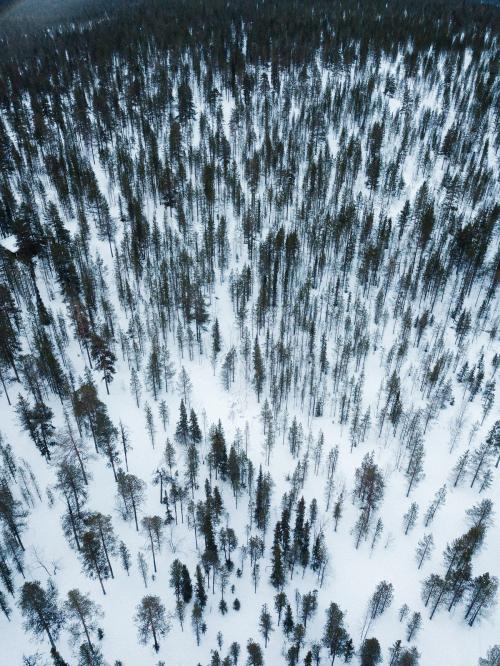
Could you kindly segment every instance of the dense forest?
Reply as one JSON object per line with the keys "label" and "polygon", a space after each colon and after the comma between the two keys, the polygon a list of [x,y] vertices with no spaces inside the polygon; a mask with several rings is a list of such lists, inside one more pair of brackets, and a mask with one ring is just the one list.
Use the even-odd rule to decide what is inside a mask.
{"label": "dense forest", "polygon": [[2,659],[10,666],[314,666],[349,663],[365,666],[500,666],[498,590],[500,535],[495,517],[500,489],[500,422],[495,378],[499,362],[499,8],[472,2],[221,0],[93,0],[51,17],[51,7],[5,3],[0,18],[0,631]]}

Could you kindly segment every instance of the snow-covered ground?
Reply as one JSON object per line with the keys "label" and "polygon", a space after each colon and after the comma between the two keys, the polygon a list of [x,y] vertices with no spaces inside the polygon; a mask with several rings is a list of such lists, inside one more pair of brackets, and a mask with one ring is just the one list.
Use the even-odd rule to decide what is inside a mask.
{"label": "snow-covered ground", "polygon": [[[420,666],[472,666],[500,637],[500,606],[471,628],[463,619],[463,603],[449,613],[444,606],[431,621],[421,598],[422,581],[431,573],[443,573],[442,553],[448,543],[468,530],[465,511],[486,497],[497,503],[500,493],[499,469],[493,469],[492,485],[480,494],[468,478],[454,489],[451,469],[462,452],[483,442],[498,416],[498,399],[484,421],[480,394],[470,403],[456,375],[465,359],[472,366],[484,351],[485,382],[492,374],[492,360],[499,343],[489,332],[498,318],[493,305],[487,330],[476,330],[469,335],[457,368],[451,360],[446,369],[453,397],[424,430],[424,477],[407,498],[406,453],[400,450],[404,417],[429,405],[420,387],[425,376],[422,361],[442,332],[444,351],[455,352],[455,322],[447,312],[455,291],[452,279],[433,310],[434,318],[416,347],[414,327],[409,334],[409,348],[399,368],[404,415],[397,429],[385,425],[380,435],[377,417],[385,399],[389,351],[401,336],[401,321],[393,318],[398,284],[393,280],[384,305],[386,323],[374,319],[378,287],[362,290],[353,269],[342,295],[344,312],[339,308],[330,328],[325,330],[326,306],[342,268],[343,257],[330,256],[331,267],[309,292],[317,305],[316,360],[322,331],[327,331],[329,371],[324,379],[316,377],[315,390],[324,392],[323,416],[312,416],[308,398],[301,404],[299,387],[287,400],[287,432],[282,432],[283,409],[275,414],[276,440],[267,467],[261,411],[264,400],[271,397],[267,380],[259,403],[250,376],[246,380],[240,334],[230,297],[230,274],[249,262],[255,271],[251,305],[257,302],[259,287],[256,257],[249,259],[240,219],[229,202],[216,195],[216,211],[227,216],[230,252],[228,268],[216,271],[216,281],[207,296],[210,321],[203,339],[204,354],[178,349],[176,330],[168,334],[169,350],[177,375],[184,366],[193,385],[189,406],[196,411],[204,436],[200,448],[202,459],[196,500],[203,498],[210,425],[221,420],[228,448],[239,432],[253,465],[270,471],[274,483],[265,555],[255,593],[247,559],[240,579],[234,573],[242,565],[240,547],[232,554],[236,566],[225,594],[229,610],[224,617],[219,611],[220,590],[210,593],[205,615],[207,630],[197,647],[187,608],[183,631],[174,613],[176,600],[169,585],[170,565],[175,557],[187,564],[193,578],[199,556],[192,527],[185,521],[167,526],[155,577],[145,538],[119,516],[113,474],[101,456],[91,460],[88,508],[111,515],[117,536],[129,546],[133,561],[130,576],[114,561],[115,580],[105,580],[105,597],[97,581],[84,577],[77,554],[69,548],[61,528],[62,499],[54,489],[52,505],[45,492],[55,483],[55,462],[46,465],[26,433],[21,431],[15,410],[1,395],[1,432],[5,441],[12,444],[17,458],[26,460],[35,472],[42,498],[33,502],[25,535],[27,580],[55,580],[61,600],[74,586],[91,596],[103,608],[101,649],[108,664],[119,660],[127,666],[192,666],[209,664],[211,650],[217,649],[217,632],[223,632],[222,656],[234,640],[242,645],[241,663],[246,662],[245,645],[250,637],[263,644],[258,625],[262,604],[272,609],[275,628],[264,654],[266,666],[285,664],[288,645],[274,613],[274,589],[270,583],[272,532],[281,512],[281,496],[290,489],[290,480],[297,463],[288,449],[288,428],[295,416],[305,429],[301,456],[324,433],[324,447],[318,473],[314,471],[311,447],[307,477],[302,492],[307,504],[316,497],[320,510],[313,532],[324,529],[330,559],[321,588],[313,571],[297,569],[284,588],[295,614],[295,596],[318,588],[318,610],[307,626],[306,646],[321,640],[326,609],[333,600],[346,612],[346,625],[357,649],[361,642],[369,599],[381,579],[394,584],[393,604],[370,626],[369,635],[378,637],[386,665],[390,645],[406,636],[406,620],[399,622],[398,609],[404,604],[422,613],[422,626],[414,642],[421,655]],[[143,384],[140,408],[130,390],[130,369],[115,334],[117,362],[109,397],[97,371],[92,373],[115,426],[121,421],[130,433],[129,470],[147,483],[146,501],[140,515],[165,514],[153,476],[162,462],[166,438],[173,440],[181,401],[173,379],[168,392],[161,390],[157,402]],[[345,333],[349,295],[366,307],[369,347],[364,365],[362,413],[371,408],[371,425],[364,441],[351,450],[350,423],[339,423],[340,393],[332,394],[332,373]],[[356,550],[352,531],[360,510],[350,501],[355,471],[370,451],[385,477],[385,494],[377,514],[383,519],[383,533],[372,551],[372,531]],[[146,593],[159,595],[171,615],[170,630],[156,655],[151,644],[139,645],[134,619],[137,604]],[[23,631],[21,612],[15,606],[9,622],[0,616],[0,664],[20,666],[24,654],[48,655],[47,645]],[[302,245],[292,288],[296,295],[313,263],[298,218],[303,193],[299,193],[287,212],[263,208],[259,241],[281,224],[297,230]],[[428,173],[424,174],[415,147],[404,163],[402,189],[397,197],[376,197],[373,203],[376,226],[382,210],[396,220],[407,198],[413,201]],[[103,260],[104,280],[120,331],[129,327],[129,314],[118,301],[114,262],[107,242],[98,240],[92,228],[91,254]],[[229,525],[235,529],[240,546],[248,543],[248,494],[243,493],[236,507],[229,483],[218,480]],[[339,453],[333,496],[345,489],[344,513],[335,532],[332,509],[325,511],[325,489],[328,452],[337,445]],[[500,531],[494,523],[473,563],[473,576],[484,572],[499,575]],[[36,275],[42,298],[53,314],[69,317],[58,287],[43,275],[39,267]],[[414,109],[417,116],[442,104],[439,84],[422,79]],[[115,220],[119,217],[117,192],[96,155],[92,165]],[[237,349],[236,378],[228,392],[221,386],[221,362],[232,344]],[[73,337],[64,350],[76,377],[82,377],[89,361]],[[384,116],[394,132],[405,85],[399,82],[397,93],[372,118]],[[431,531],[435,546],[432,557],[417,571],[415,552],[419,539]],[[446,502],[427,529],[422,519],[437,490],[447,484]],[[148,196],[146,217],[178,229],[172,215]],[[224,345],[214,368],[210,358],[210,328],[217,317]],[[191,139],[194,150],[200,146],[199,118],[205,102],[193,81],[197,114]],[[403,517],[412,501],[420,506],[415,528],[404,534]],[[63,631],[57,647],[69,664],[77,664],[67,632]],[[139,550],[145,551],[150,569],[146,591],[135,560]],[[306,333],[287,331],[285,337],[298,360]],[[235,102],[226,91],[222,107],[225,134],[232,145],[228,122]],[[144,407],[147,402],[153,410],[156,432],[154,449],[147,434]],[[49,399],[57,429],[65,427],[61,402],[54,395]],[[339,147],[339,124],[325,128],[333,157]],[[258,331],[249,306],[248,325],[252,341],[257,333],[264,351],[266,327]],[[431,173],[437,188],[447,167],[437,155]],[[289,123],[298,123],[303,99],[293,94]],[[158,411],[159,399],[167,402],[170,418],[165,432]],[[145,322],[149,296],[143,285],[131,285],[142,296],[141,313]],[[465,302],[475,316],[480,303],[476,285]],[[202,238],[202,224],[192,209],[191,237]],[[360,134],[363,145],[368,131],[353,119],[344,123]],[[379,69],[385,74],[393,72],[398,82],[399,63],[387,62]],[[260,109],[255,118],[256,146],[263,142]],[[324,70],[321,90],[336,84],[335,75]],[[184,449],[177,445],[178,476],[184,476]],[[357,179],[356,191],[369,200],[363,173]],[[463,410],[464,418],[451,452],[454,423]],[[238,168],[243,175],[244,146],[235,151]],[[425,301],[412,304],[412,320],[424,311]],[[281,313],[279,305],[270,334],[277,337]],[[13,403],[22,387],[14,382],[8,389]],[[350,365],[348,380],[359,381],[361,371]],[[296,187],[305,179],[306,163],[301,161]],[[76,232],[75,218],[64,216],[67,229]],[[307,353],[302,353],[303,381],[307,382]],[[7,237],[1,243],[13,252],[17,246]],[[117,229],[115,249],[120,247],[123,229]],[[385,158],[392,157],[392,146],[384,144]],[[235,612],[231,603],[237,596],[242,608]],[[411,231],[405,238],[413,256]],[[443,128],[453,123],[453,107]],[[264,185],[260,182],[258,195],[264,199]],[[308,127],[301,128],[306,145]],[[349,86],[357,75],[352,67]],[[401,275],[402,253],[396,271]],[[58,200],[49,186],[48,197]],[[330,663],[324,650],[322,663]],[[276,102],[276,116],[283,104]]]}

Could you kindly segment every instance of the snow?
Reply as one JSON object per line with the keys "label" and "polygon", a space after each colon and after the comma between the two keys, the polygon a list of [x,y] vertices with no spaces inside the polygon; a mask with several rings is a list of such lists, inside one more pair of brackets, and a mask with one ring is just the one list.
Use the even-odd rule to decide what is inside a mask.
{"label": "snow", "polygon": [[[351,452],[348,426],[342,426],[327,406],[323,417],[311,418],[298,399],[289,401],[289,424],[295,414],[314,442],[321,430],[326,438],[320,474],[315,475],[311,463],[303,494],[308,504],[316,496],[320,507],[319,523],[324,527],[331,562],[319,597],[318,611],[307,625],[307,641],[320,640],[327,606],[334,600],[346,613],[346,625],[358,647],[369,599],[379,581],[385,579],[394,584],[394,599],[389,609],[372,626],[369,633],[378,637],[386,660],[389,646],[398,638],[405,639],[405,625],[399,623],[397,611],[404,602],[424,617],[416,643],[421,654],[421,666],[471,666],[499,638],[500,610],[497,606],[486,619],[472,628],[462,621],[462,606],[449,613],[442,609],[431,622],[420,598],[421,582],[431,572],[442,572],[442,553],[447,543],[466,531],[465,510],[484,498],[466,484],[452,489],[449,475],[456,458],[467,448],[471,427],[483,418],[478,398],[467,406],[465,423],[453,453],[449,453],[452,423],[463,406],[460,385],[453,381],[454,405],[443,409],[425,432],[425,477],[407,499],[407,482],[394,460],[398,442],[387,429],[380,438],[374,422],[366,441]],[[274,524],[280,518],[280,501],[297,461],[293,459],[280,429],[269,466],[274,482],[272,508],[260,581],[255,594],[246,560],[243,578],[230,577],[236,591],[226,590],[229,613],[223,617],[218,610],[220,591],[210,594],[205,616],[208,630],[197,647],[188,608],[183,632],[174,614],[174,597],[169,585],[169,567],[175,556],[188,565],[192,578],[198,558],[193,531],[186,523],[169,527],[158,563],[158,575],[151,579],[152,563],[147,553],[150,572],[147,592],[137,568],[136,553],[146,547],[145,538],[117,515],[113,475],[100,458],[92,460],[89,507],[111,515],[117,535],[126,542],[134,558],[130,578],[115,561],[115,579],[105,582],[106,596],[102,595],[98,581],[89,580],[81,573],[78,558],[66,543],[60,525],[61,499],[50,506],[44,490],[54,483],[54,468],[43,463],[26,433],[21,432],[14,409],[1,396],[1,430],[6,442],[14,443],[16,456],[30,462],[43,491],[43,501],[36,501],[24,539],[27,546],[26,578],[46,581],[52,575],[62,598],[74,586],[91,595],[104,609],[102,650],[109,664],[120,658],[126,666],[146,665],[191,666],[208,663],[219,630],[224,636],[223,655],[234,640],[242,645],[241,663],[245,661],[244,646],[250,636],[263,645],[258,626],[260,607],[266,602],[276,622],[273,599],[275,592],[269,582],[269,552]],[[191,402],[206,436],[200,452],[207,453],[206,430],[220,417],[228,446],[249,425],[248,456],[266,469],[259,404],[250,383],[245,380],[242,363],[238,363],[237,379],[228,393],[221,387],[219,358],[216,376],[207,354],[179,355],[173,333],[171,351],[177,372],[184,365],[193,384]],[[159,397],[167,401],[170,417],[167,433],[162,428],[153,396],[143,388],[141,405],[138,409],[129,388],[129,372],[126,361],[118,354],[117,371],[108,397],[101,383],[99,393],[115,425],[121,420],[129,430],[133,450],[129,454],[129,470],[149,484],[143,515],[164,514],[151,478],[160,461],[166,436],[173,438],[180,399],[175,389]],[[372,554],[369,540],[355,550],[351,531],[358,514],[350,499],[355,470],[370,450],[384,474],[386,489],[380,512],[384,522],[384,533]],[[241,341],[229,295],[229,273],[247,260],[235,219],[228,210],[230,245],[234,250],[224,279],[219,275],[210,306],[211,321],[218,316],[225,350]],[[156,655],[150,645],[139,646],[133,619],[138,602],[146,593],[159,595],[171,614],[171,630]],[[21,614],[16,607],[9,623],[0,617],[2,664],[18,666],[22,655],[39,651],[46,655],[48,647],[23,632]],[[379,400],[386,356],[396,339],[391,318],[377,347],[372,343],[365,368],[364,407],[372,406],[372,420]],[[345,487],[344,515],[335,533],[331,516],[324,513],[325,462],[328,451],[338,444],[340,456],[335,479],[335,496]],[[421,375],[419,349],[413,346],[403,367],[405,405],[415,410],[427,404],[417,389]],[[228,484],[218,481],[231,526],[236,530],[240,545],[246,543],[248,516],[246,496],[242,496],[237,508]],[[474,561],[474,573],[499,573],[500,532],[495,525],[487,535],[486,544]],[[108,245],[93,238],[92,251],[104,260],[106,281],[121,328],[125,331],[129,321],[116,296],[113,264]],[[452,346],[454,338],[445,298],[421,344],[429,346],[439,327],[443,327],[446,342]],[[410,158],[405,169],[405,190],[390,212],[395,216],[407,196],[413,196],[422,182],[417,161]],[[319,587],[314,573],[298,571],[284,589],[295,612],[295,589],[304,593]],[[285,664],[283,653],[286,643],[281,628],[276,626],[265,653],[266,665]],[[442,484],[448,484],[447,500],[428,529],[424,529],[422,515]],[[429,531],[434,535],[435,551],[419,572],[415,567],[415,550],[419,539]],[[486,332],[481,332],[464,354],[473,360],[482,348],[486,355],[486,369],[497,347]],[[405,537],[401,519],[412,501],[419,503],[420,511],[415,528]],[[73,339],[67,351],[77,376],[83,374],[87,360]],[[153,409],[157,431],[154,450],[145,429],[144,405],[147,400]],[[55,284],[40,291],[54,312],[64,312],[64,305]],[[482,442],[498,415],[497,403],[475,435],[472,446]],[[58,644],[61,653],[73,665],[68,637],[64,631]],[[65,423],[60,404],[55,398],[50,401],[58,428]],[[499,498],[500,484],[498,471],[484,497]],[[104,169],[94,164],[102,192],[109,191]],[[162,220],[163,211],[150,203],[147,217]],[[223,111],[227,127],[233,100],[224,100]],[[14,236],[0,241],[8,250],[16,251]],[[389,111],[397,115],[402,101],[390,99]],[[204,477],[209,474],[203,466],[197,497],[202,497]],[[242,602],[239,613],[231,608],[235,596]],[[330,359],[336,353],[334,337],[329,340]],[[178,446],[178,467],[182,474],[183,454]],[[320,285],[314,295],[326,295],[326,285]],[[436,164],[436,178],[442,178],[441,166]],[[232,557],[239,567],[239,550]],[[203,346],[208,349],[209,339],[206,333]],[[10,391],[15,397],[20,386]],[[195,131],[192,142],[200,140]],[[117,216],[116,202],[111,211]]]}
{"label": "snow", "polygon": [[8,251],[13,253],[17,251],[18,247],[17,246],[17,240],[15,236],[11,235],[4,238],[0,238],[0,245],[4,247]]}

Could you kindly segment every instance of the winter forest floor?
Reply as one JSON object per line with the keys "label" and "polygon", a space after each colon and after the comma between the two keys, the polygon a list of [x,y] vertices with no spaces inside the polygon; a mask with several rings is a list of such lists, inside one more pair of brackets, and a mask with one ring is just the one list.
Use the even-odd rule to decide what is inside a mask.
{"label": "winter forest floor", "polygon": [[[454,49],[402,40],[387,49],[379,35],[365,54],[355,39],[337,50],[312,32],[311,45],[292,58],[266,58],[266,41],[258,31],[230,30],[230,18],[220,19],[227,51],[222,62],[210,35],[195,22],[192,34],[171,45],[144,20],[144,32],[135,29],[132,17],[117,25],[89,27],[72,44],[63,34],[39,42],[48,60],[20,53],[5,62],[0,112],[2,336],[0,412],[0,478],[25,514],[21,552],[0,501],[2,576],[0,586],[8,611],[0,615],[0,665],[51,665],[50,644],[43,626],[37,637],[18,604],[26,580],[56,586],[59,610],[76,587],[102,609],[89,614],[91,652],[79,650],[87,640],[66,615],[54,632],[58,651],[67,664],[202,666],[237,663],[228,654],[233,643],[242,646],[238,663],[260,664],[247,649],[249,638],[260,644],[265,665],[302,664],[318,643],[320,664],[350,660],[346,633],[337,653],[325,637],[327,609],[337,603],[354,649],[351,663],[376,664],[360,652],[365,638],[377,637],[383,664],[474,666],[500,638],[500,607],[488,597],[471,627],[466,613],[479,589],[479,575],[499,576],[500,531],[497,518],[500,489],[498,406],[494,382],[498,359],[498,129],[495,125],[498,84],[489,67],[498,50],[496,33]],[[186,565],[194,588],[199,563],[207,593],[198,645],[192,616],[197,597],[176,604],[171,567],[175,559]],[[114,578],[98,543],[97,565],[80,549],[93,511],[111,517],[110,556]],[[145,595],[159,596],[168,627],[155,652],[150,625],[141,643],[135,613]],[[125,471],[144,482],[136,529],[132,506],[120,496]],[[305,635],[284,632],[274,603],[280,590],[285,593],[296,624],[305,624]],[[143,518],[161,517],[161,534],[153,554]],[[224,528],[234,529],[233,568],[225,564]],[[197,417],[201,437],[183,425],[181,403]],[[261,619],[265,603],[274,624],[267,645]],[[118,543],[125,543],[132,559],[129,575],[121,564]],[[427,534],[433,544],[419,569],[416,554]],[[473,526],[480,530],[473,546],[456,543]],[[467,510],[480,505],[489,510],[481,526]],[[303,618],[304,597],[316,589],[315,608]],[[84,386],[98,389],[92,407],[78,392]],[[389,594],[380,608],[374,594],[384,580]],[[419,612],[420,624],[409,641],[407,624]],[[283,534],[284,510],[289,509],[289,544]],[[305,526],[297,519],[301,497],[305,500]],[[121,425],[131,446],[124,459]],[[147,571],[142,577],[137,554],[145,558]],[[273,584],[278,559],[282,580]],[[40,404],[50,411],[36,420]],[[21,71],[25,57],[34,69]]]}

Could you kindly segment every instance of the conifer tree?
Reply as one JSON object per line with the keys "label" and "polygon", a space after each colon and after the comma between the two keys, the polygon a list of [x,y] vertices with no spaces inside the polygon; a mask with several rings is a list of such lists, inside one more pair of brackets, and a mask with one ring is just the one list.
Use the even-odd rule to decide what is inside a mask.
{"label": "conifer tree", "polygon": [[360,662],[362,666],[375,666],[381,662],[382,660],[380,645],[376,638],[369,638],[364,641],[361,647],[360,654],[361,662]]}
{"label": "conifer tree", "polygon": [[122,566],[127,573],[128,576],[131,568],[131,561],[130,552],[128,548],[124,542],[120,540],[119,546],[119,550],[120,558]]}
{"label": "conifer tree", "polygon": [[145,645],[152,637],[154,650],[158,652],[160,647],[159,640],[167,634],[169,630],[169,626],[167,621],[165,608],[158,596],[150,595],[146,595],[138,605],[136,611],[135,620],[138,629],[139,641]]}
{"label": "conifer tree", "polygon": [[202,630],[203,616],[203,610],[201,606],[197,600],[193,605],[192,611],[191,618],[192,625],[195,632],[197,644],[199,647],[200,643],[200,638]]}
{"label": "conifer tree", "polygon": [[69,590],[67,595],[67,599],[64,605],[64,610],[67,621],[71,623],[69,628],[72,638],[75,643],[79,643],[82,639],[86,640],[91,654],[95,652],[95,648],[91,638],[91,634],[96,631],[98,618],[102,616],[102,612],[89,595],[82,594],[77,588]]}
{"label": "conifer tree", "polygon": [[189,427],[189,432],[191,441],[197,446],[202,440],[202,434],[198,422],[197,416],[193,408],[190,410]]}
{"label": "conifer tree", "polygon": [[285,574],[281,546],[282,535],[281,534],[281,523],[278,521],[275,528],[272,551],[272,560],[271,583],[276,589],[280,589],[283,587],[285,580]]}
{"label": "conifer tree", "polygon": [[265,379],[265,372],[264,365],[259,344],[257,336],[254,343],[253,359],[254,371],[254,384],[258,399],[260,403],[260,396],[262,392],[263,386]]}
{"label": "conifer tree", "polygon": [[160,516],[154,515],[156,516],[146,516],[141,519],[141,527],[148,541],[148,547],[152,555],[154,571],[156,574],[157,570],[155,551],[160,552],[163,538],[164,528],[163,522]]}
{"label": "conifer tree", "polygon": [[31,631],[37,638],[46,635],[49,640],[51,646],[55,651],[56,647],[55,643],[65,622],[64,614],[58,603],[57,595],[57,591],[51,580],[45,590],[38,581],[30,581],[24,583],[20,594],[19,605],[22,614],[24,618],[26,630]]}
{"label": "conifer tree", "polygon": [[116,372],[115,367],[116,357],[105,341],[104,338],[96,334],[91,336],[91,356],[97,369],[102,373],[106,388],[106,391],[109,396],[109,385],[113,380],[113,376]]}
{"label": "conifer tree", "polygon": [[271,616],[269,612],[266,604],[264,604],[262,608],[259,620],[259,627],[265,642],[265,647],[267,647],[270,635],[273,630],[273,624]]}
{"label": "conifer tree", "polygon": [[344,626],[344,614],[335,603],[331,603],[326,612],[327,618],[323,634],[323,644],[329,653],[333,664],[336,657],[341,656],[344,652],[349,639],[349,636]]}
{"label": "conifer tree", "polygon": [[177,441],[181,443],[185,446],[187,445],[189,436],[189,427],[187,414],[183,398],[181,400],[180,407],[179,418],[176,429],[176,437]]}

